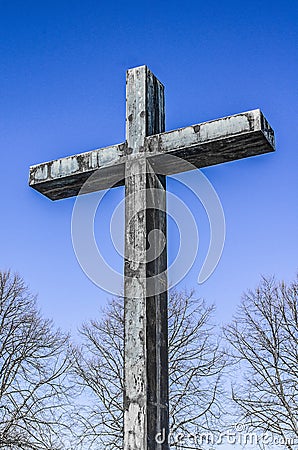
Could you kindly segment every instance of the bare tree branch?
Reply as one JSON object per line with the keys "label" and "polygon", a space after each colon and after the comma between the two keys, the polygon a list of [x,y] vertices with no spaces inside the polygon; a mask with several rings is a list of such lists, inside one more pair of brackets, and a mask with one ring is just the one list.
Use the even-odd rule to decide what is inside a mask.
{"label": "bare tree branch", "polygon": [[69,382],[68,377],[70,362],[68,351],[68,338],[59,331],[54,331],[52,322],[42,318],[36,307],[36,301],[21,278],[8,272],[0,272],[0,447],[5,449],[58,450],[66,447],[62,443],[62,436],[68,426],[64,419],[67,409],[68,395],[72,387]]}
{"label": "bare tree branch", "polygon": [[239,362],[242,373],[240,381],[235,383],[232,390],[232,397],[234,402],[238,407],[238,416],[239,420],[245,421],[251,429],[264,432],[268,431],[284,439],[287,447],[291,450],[298,444],[298,319],[298,312],[297,299],[298,287],[297,280],[287,286],[283,283],[278,283],[273,279],[263,279],[259,287],[254,291],[249,291],[244,297],[233,323],[226,327],[225,334],[233,351],[233,359]]}

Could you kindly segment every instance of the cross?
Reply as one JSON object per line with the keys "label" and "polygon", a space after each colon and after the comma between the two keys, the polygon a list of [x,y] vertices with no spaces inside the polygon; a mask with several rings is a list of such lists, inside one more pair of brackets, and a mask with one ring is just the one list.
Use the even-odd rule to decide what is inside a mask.
{"label": "cross", "polygon": [[[190,169],[185,161],[198,168],[274,151],[274,132],[259,109],[171,131],[165,133],[164,87],[145,65],[126,71],[126,141],[123,143],[36,165],[30,167],[29,185],[52,200],[62,199],[80,194],[80,189],[85,186],[83,193],[106,189],[112,185],[125,185],[125,248],[124,281],[125,336],[124,363],[124,450],[168,450],[169,419],[167,311],[167,250],[165,245],[155,258],[148,258],[148,235],[151,233],[150,245],[155,251],[160,245],[160,232],[166,238],[166,176]],[[163,443],[155,438],[161,432],[167,437]],[[94,172],[98,172],[96,179],[88,184],[88,180]],[[176,157],[174,165],[172,159],[162,158],[167,155]],[[151,232],[158,230],[159,234]]]}

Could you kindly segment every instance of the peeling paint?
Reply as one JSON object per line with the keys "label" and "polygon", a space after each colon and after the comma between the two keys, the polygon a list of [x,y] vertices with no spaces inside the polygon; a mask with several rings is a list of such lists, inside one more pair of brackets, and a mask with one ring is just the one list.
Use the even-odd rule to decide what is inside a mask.
{"label": "peeling paint", "polygon": [[34,173],[34,179],[37,181],[42,181],[46,179],[47,179],[48,175],[48,166],[46,163],[45,165],[41,165],[37,167]]}
{"label": "peeling paint", "polygon": [[76,157],[71,157],[63,159],[54,161],[51,165],[50,168],[50,174],[51,178],[56,178],[66,176],[68,176],[78,171],[79,170],[79,166],[78,161]]}

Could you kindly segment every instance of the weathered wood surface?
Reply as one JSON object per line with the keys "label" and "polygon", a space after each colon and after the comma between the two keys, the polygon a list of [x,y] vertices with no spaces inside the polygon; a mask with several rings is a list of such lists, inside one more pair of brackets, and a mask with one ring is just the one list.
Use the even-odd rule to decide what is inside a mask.
{"label": "weathered wood surface", "polygon": [[[144,130],[146,117],[140,117],[140,124],[136,126],[133,113],[128,110],[127,125],[128,140],[124,143],[37,165],[30,167],[29,185],[53,200],[74,196],[78,194],[82,186],[93,172],[100,169],[99,176],[85,187],[84,193],[94,191],[124,184],[125,164],[129,159],[145,153],[150,159],[151,165],[165,175],[169,175],[189,170],[189,166],[183,164],[183,159],[199,168],[270,152],[275,151],[274,132],[260,110],[256,109],[251,111],[167,132],[149,136],[146,129],[146,139],[140,137]],[[179,157],[181,161],[172,162],[160,157],[167,154]],[[142,102],[137,105],[141,114],[146,103]],[[161,98],[163,89],[159,87],[157,98]],[[152,123],[158,121],[153,114]],[[163,118],[158,126],[164,123],[164,113]],[[139,147],[139,153],[132,149]]]}
{"label": "weathered wood surface", "polygon": [[[160,160],[162,163],[163,174],[169,175],[189,170],[189,166],[183,163],[184,160],[198,168],[204,167],[262,154],[275,150],[274,132],[260,110],[256,109],[251,111],[187,127],[153,136],[147,139],[146,146],[147,155],[150,159],[152,166],[158,170]],[[159,156],[170,155],[178,157],[182,161],[175,160],[167,166],[167,159]]]}
{"label": "weathered wood surface", "polygon": [[[163,430],[168,434],[168,376],[167,323],[167,278],[166,225],[166,183],[165,176],[160,176],[154,173],[143,152],[145,139],[148,133],[155,133],[164,131],[164,110],[163,87],[146,67],[129,70],[127,76],[127,141],[132,157],[127,159],[125,173],[125,264],[124,273],[125,279],[124,288],[125,324],[124,443],[124,450],[168,450],[167,441],[162,445],[157,444],[155,436]],[[160,247],[160,234],[163,238],[164,246],[159,255],[154,254]],[[150,238],[151,248],[147,247]]]}

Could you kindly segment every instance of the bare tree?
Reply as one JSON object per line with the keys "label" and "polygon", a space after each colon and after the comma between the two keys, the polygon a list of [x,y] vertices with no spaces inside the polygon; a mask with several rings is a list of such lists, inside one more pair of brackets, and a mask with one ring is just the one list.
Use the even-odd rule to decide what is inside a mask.
{"label": "bare tree", "polygon": [[8,449],[53,450],[64,448],[62,441],[65,406],[67,402],[68,391],[71,387],[66,380],[69,363],[67,352],[68,338],[58,331],[54,331],[51,321],[43,319],[36,307],[36,301],[21,278],[8,272],[0,272],[0,448]]}
{"label": "bare tree", "polygon": [[232,324],[226,327],[225,334],[233,350],[234,360],[240,363],[239,381],[234,384],[232,391],[233,402],[238,406],[237,418],[245,423],[248,429],[253,430],[263,437],[260,442],[264,444],[272,442],[270,435],[290,449],[296,448],[298,441],[298,309],[297,301],[298,297],[298,288],[297,279],[288,285],[276,282],[273,278],[269,279],[264,278],[257,289],[246,294]]}
{"label": "bare tree", "polygon": [[[180,432],[192,433],[212,429],[219,420],[221,412],[220,400],[221,388],[221,376],[225,362],[216,337],[211,319],[214,307],[208,307],[204,301],[196,299],[193,294],[171,291],[169,302],[169,367],[170,389],[170,419],[171,431],[174,435]],[[75,356],[80,383],[86,388],[86,394],[90,396],[88,401],[94,404],[82,416],[82,423],[85,427],[82,436],[88,440],[91,447],[93,443],[102,448],[122,449],[123,419],[123,383],[124,335],[123,298],[113,299],[104,311],[101,320],[94,320],[82,326],[83,345],[75,351]]]}

